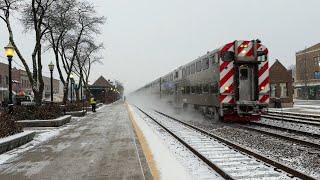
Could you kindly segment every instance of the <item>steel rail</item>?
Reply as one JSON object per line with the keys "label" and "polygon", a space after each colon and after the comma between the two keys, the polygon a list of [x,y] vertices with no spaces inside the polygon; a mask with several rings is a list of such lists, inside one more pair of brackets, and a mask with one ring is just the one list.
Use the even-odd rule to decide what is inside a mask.
{"label": "steel rail", "polygon": [[285,117],[289,117],[301,119],[311,121],[320,122],[320,113],[319,115],[313,114],[298,113],[290,112],[273,111],[269,111],[271,110],[267,111],[267,114],[277,114],[281,115]]}
{"label": "steel rail", "polygon": [[315,143],[292,137],[280,134],[267,131],[251,127],[247,126],[241,126],[241,127],[246,129],[248,130],[255,131],[260,133],[267,134],[267,135],[291,141],[305,145],[315,148],[320,149],[320,144]]}
{"label": "steel rail", "polygon": [[316,179],[312,177],[294,169],[284,165],[280,163],[268,158],[264,156],[254,152],[246,148],[232,142],[221,137],[208,132],[207,131],[203,129],[192,125],[182,121],[176,118],[170,116],[166,114],[156,110],[154,110],[158,113],[166,117],[176,121],[186,126],[196,130],[208,136],[216,139],[221,142],[222,142],[231,147],[246,154],[264,162],[273,166],[276,168],[284,171],[293,177],[296,177],[301,179],[310,180],[314,180]]}
{"label": "steel rail", "polygon": [[313,137],[320,138],[320,134],[313,133],[304,131],[301,131],[293,129],[283,127],[272,125],[267,124],[258,122],[251,122],[248,124],[257,125],[255,126],[260,126],[269,128],[276,129],[284,131],[287,131],[292,133],[296,133],[302,135]]}
{"label": "steel rail", "polygon": [[278,116],[275,114],[269,114],[265,115],[262,115],[261,117],[269,119],[271,119],[279,121],[283,121],[295,123],[311,125],[316,126],[320,126],[320,121],[310,120],[303,119],[298,117],[282,116]]}
{"label": "steel rail", "polygon": [[216,165],[208,159],[205,157],[195,149],[192,147],[187,143],[176,135],[174,133],[164,126],[151,116],[140,108],[136,106],[136,108],[144,114],[167,132],[176,139],[188,149],[203,161],[210,167],[224,178],[228,180],[232,180],[235,178],[233,178]]}

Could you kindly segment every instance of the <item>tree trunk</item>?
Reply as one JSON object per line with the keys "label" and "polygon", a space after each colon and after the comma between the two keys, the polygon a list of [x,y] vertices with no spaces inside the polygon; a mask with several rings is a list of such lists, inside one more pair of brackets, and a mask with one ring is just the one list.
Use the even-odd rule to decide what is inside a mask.
{"label": "tree trunk", "polygon": [[65,84],[64,83],[63,97],[63,103],[66,104],[68,100],[69,86],[69,84],[67,80]]}

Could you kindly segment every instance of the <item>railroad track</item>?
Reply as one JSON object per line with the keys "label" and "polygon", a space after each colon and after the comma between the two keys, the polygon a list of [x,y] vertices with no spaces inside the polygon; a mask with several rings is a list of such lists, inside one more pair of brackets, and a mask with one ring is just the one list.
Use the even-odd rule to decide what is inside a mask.
{"label": "railroad track", "polygon": [[241,127],[251,131],[254,131],[271,136],[281,139],[282,139],[290,141],[304,145],[314,148],[320,149],[320,139],[313,140],[309,139],[306,139],[306,138],[302,136],[302,137],[295,134],[284,132],[286,133],[273,132],[272,130],[259,128],[260,127],[254,127],[245,125],[241,125]]}
{"label": "railroad track", "polygon": [[300,115],[300,116],[290,113],[273,112],[269,112],[266,114],[261,116],[264,118],[276,120],[281,121],[291,122],[292,123],[305,124],[309,125],[318,126],[320,127],[320,116],[319,118],[313,117],[309,117]]}
{"label": "railroad track", "polygon": [[290,179],[294,178],[303,179],[315,179],[311,177],[277,162],[238,145],[213,134],[209,133],[202,129],[181,121],[163,113],[158,111],[154,112],[147,112],[137,107],[140,111],[171,135],[219,174],[226,179]]}
{"label": "railroad track", "polygon": [[284,126],[279,126],[271,124],[268,124],[260,122],[250,122],[249,124],[258,126],[263,127],[269,128],[271,129],[275,129],[288,132],[310,137],[311,138],[320,138],[320,134],[316,134],[318,133],[304,131],[291,128],[283,127]]}

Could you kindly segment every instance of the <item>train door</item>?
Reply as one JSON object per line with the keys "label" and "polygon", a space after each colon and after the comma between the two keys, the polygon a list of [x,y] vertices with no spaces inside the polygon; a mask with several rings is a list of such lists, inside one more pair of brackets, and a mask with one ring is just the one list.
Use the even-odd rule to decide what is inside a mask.
{"label": "train door", "polygon": [[254,66],[250,65],[240,65],[238,71],[239,69],[239,100],[242,101],[253,101],[255,97],[254,94],[255,89],[254,70]]}

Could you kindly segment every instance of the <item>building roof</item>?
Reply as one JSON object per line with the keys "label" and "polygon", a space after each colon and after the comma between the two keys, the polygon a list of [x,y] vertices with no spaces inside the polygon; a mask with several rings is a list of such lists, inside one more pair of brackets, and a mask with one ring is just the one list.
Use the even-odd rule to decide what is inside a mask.
{"label": "building roof", "polygon": [[318,43],[316,44],[311,46],[305,49],[299,51],[295,54],[302,54],[306,52],[307,53],[311,51],[313,51],[320,50],[320,43]]}
{"label": "building roof", "polygon": [[96,86],[107,87],[112,86],[111,83],[102,76],[100,76],[92,85],[92,86]]}

